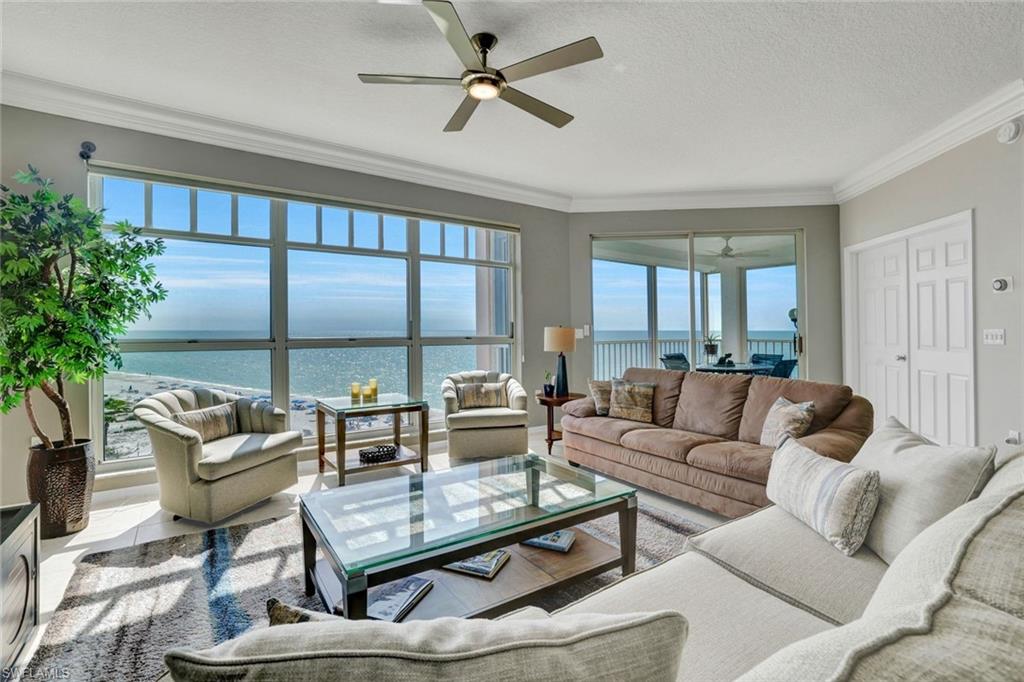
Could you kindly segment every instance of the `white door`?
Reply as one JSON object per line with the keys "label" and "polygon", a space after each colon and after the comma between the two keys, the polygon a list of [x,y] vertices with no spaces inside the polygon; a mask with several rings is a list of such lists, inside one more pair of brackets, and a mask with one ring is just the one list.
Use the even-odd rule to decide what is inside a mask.
{"label": "white door", "polygon": [[858,357],[859,361],[857,390],[873,404],[876,428],[882,425],[888,416],[895,416],[905,424],[910,423],[908,350],[907,241],[901,240],[864,250],[857,255],[857,301]]}
{"label": "white door", "polygon": [[908,240],[909,274],[911,417],[910,426],[919,433],[941,444],[973,445],[975,441],[974,407],[971,222],[967,219],[912,237]]}

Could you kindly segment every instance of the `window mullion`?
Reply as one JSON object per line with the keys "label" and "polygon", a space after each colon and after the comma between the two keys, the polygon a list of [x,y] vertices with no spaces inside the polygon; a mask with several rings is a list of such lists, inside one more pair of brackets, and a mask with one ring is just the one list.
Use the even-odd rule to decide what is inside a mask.
{"label": "window mullion", "polygon": [[290,395],[289,359],[287,346],[288,332],[288,266],[286,202],[272,199],[270,220],[271,224],[271,267],[270,280],[271,288],[270,297],[271,337],[273,344],[271,355],[272,398],[274,405],[285,411],[290,422],[291,413],[289,408]]}
{"label": "window mullion", "polygon": [[423,381],[423,363],[421,317],[421,266],[419,236],[419,220],[409,219],[407,223],[407,241],[410,256],[409,263],[408,299],[409,303],[409,330],[411,343],[408,360],[409,372],[409,390],[411,395],[421,399],[428,398],[423,395],[424,390]]}

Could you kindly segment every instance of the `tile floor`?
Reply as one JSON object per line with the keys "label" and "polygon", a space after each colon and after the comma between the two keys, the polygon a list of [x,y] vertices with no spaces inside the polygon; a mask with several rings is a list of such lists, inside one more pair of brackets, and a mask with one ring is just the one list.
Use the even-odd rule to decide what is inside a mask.
{"label": "tile floor", "polygon": [[[159,507],[156,484],[99,492],[94,495],[90,523],[86,529],[76,535],[42,541],[40,575],[40,627],[22,660],[26,661],[40,639],[46,624],[59,603],[74,572],[78,559],[94,552],[119,548],[208,529],[212,526],[186,520],[172,521],[172,515]],[[261,503],[221,522],[218,526],[227,526],[284,516],[297,511],[299,493],[326,489],[324,477],[318,473],[315,461],[304,461],[299,463],[299,480],[297,484]],[[696,507],[649,491],[640,491],[640,501],[679,514],[704,525],[716,525],[726,519]],[[444,441],[431,444],[430,460],[432,469],[448,468],[448,460]],[[530,447],[534,452],[543,453],[546,449],[541,430],[531,430]],[[401,474],[394,469],[386,469],[355,476],[356,481]],[[561,444],[555,444],[552,456],[561,457]]]}

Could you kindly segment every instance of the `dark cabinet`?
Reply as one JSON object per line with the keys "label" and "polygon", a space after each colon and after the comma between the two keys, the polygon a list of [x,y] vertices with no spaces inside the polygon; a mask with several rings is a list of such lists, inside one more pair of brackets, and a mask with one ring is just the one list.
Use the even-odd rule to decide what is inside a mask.
{"label": "dark cabinet", "polygon": [[19,655],[31,636],[34,627],[38,625],[38,573],[39,551],[39,524],[38,505],[31,504],[0,509],[0,580],[2,599],[0,611],[0,662],[4,671],[8,671],[17,661]]}

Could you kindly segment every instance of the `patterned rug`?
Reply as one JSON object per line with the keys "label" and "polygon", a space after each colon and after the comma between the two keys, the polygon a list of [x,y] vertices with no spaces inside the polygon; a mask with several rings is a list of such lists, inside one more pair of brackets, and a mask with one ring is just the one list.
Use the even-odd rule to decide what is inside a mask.
{"label": "patterned rug", "polygon": [[[163,653],[176,646],[206,648],[266,624],[265,602],[270,597],[308,608],[321,609],[318,599],[305,596],[302,575],[301,533],[298,515],[196,533],[84,556],[47,628],[29,669],[60,671],[64,680],[152,680],[163,674]],[[638,513],[637,569],[646,568],[679,554],[687,536],[703,530],[703,526],[677,515],[641,504]],[[552,611],[621,578],[618,568],[544,598],[537,605]],[[610,516],[581,525],[592,535],[618,547],[618,517]]]}

